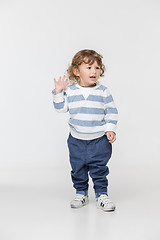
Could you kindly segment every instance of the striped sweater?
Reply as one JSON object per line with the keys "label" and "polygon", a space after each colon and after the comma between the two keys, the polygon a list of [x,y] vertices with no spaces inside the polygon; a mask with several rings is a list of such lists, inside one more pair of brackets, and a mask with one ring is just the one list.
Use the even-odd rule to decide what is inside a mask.
{"label": "striped sweater", "polygon": [[71,135],[76,138],[84,140],[89,140],[97,138],[104,135],[106,132],[111,131],[116,133],[116,128],[118,117],[118,112],[112,97],[107,87],[99,83],[95,87],[87,88],[80,86],[77,82],[77,84],[68,85],[63,91],[54,95],[55,89],[52,91],[53,97],[53,104],[56,111],[62,113],[69,112],[70,116],[68,123],[70,128]]}

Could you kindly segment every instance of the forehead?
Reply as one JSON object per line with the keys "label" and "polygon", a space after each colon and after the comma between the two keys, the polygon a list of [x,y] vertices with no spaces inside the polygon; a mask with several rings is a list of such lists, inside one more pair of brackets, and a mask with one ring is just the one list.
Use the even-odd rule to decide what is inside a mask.
{"label": "forehead", "polygon": [[91,64],[90,63],[86,63],[86,60],[84,63],[83,61],[81,65],[84,66],[93,66],[91,65],[95,66],[99,66],[96,60]]}

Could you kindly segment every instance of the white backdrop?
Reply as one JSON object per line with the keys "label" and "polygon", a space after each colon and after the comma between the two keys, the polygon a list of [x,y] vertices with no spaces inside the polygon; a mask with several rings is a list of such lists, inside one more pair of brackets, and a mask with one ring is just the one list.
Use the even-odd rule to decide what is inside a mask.
{"label": "white backdrop", "polygon": [[[0,239],[5,240],[43,240],[64,239],[64,234],[71,239],[81,240],[85,237],[89,239],[107,238],[109,240],[121,239],[140,240],[160,240],[159,220],[160,212],[159,204],[160,200],[159,161],[160,157],[159,144],[159,124],[160,120],[159,105],[159,87],[160,75],[159,71],[160,55],[160,2],[156,0],[80,0],[63,0],[59,1],[49,0],[0,0],[0,7],[0,227]],[[110,171],[109,178],[109,195],[116,204],[116,212],[106,214],[95,209],[95,203],[93,199],[93,189],[89,187],[90,204],[77,212],[70,208],[69,202],[75,193],[70,177],[70,168],[67,141],[69,130],[68,122],[69,114],[56,112],[53,106],[52,91],[54,87],[53,77],[57,78],[64,74],[75,53],[82,49],[93,49],[103,55],[103,59],[107,69],[105,77],[101,79],[101,83],[109,87],[119,112],[119,119],[117,131],[117,140],[113,145],[113,154],[109,164]]]}
{"label": "white backdrop", "polygon": [[[108,1],[104,0],[96,1],[76,1],[72,0],[64,1],[38,1],[34,0],[22,1],[18,0],[12,1],[7,0],[0,3],[0,30],[1,34],[0,41],[0,78],[1,84],[0,105],[1,113],[0,136],[1,140],[0,165],[1,172],[0,177],[3,183],[11,182],[22,183],[30,181],[42,184],[46,181],[51,181],[54,179],[41,179],[40,176],[34,179],[33,169],[41,171],[64,167],[69,170],[67,145],[66,140],[68,136],[68,113],[57,113],[53,108],[51,91],[54,87],[53,78],[64,74],[74,55],[77,51],[87,48],[95,50],[102,55],[107,69],[105,76],[100,82],[109,87],[119,111],[119,121],[117,131],[117,141],[113,144],[112,167],[132,165],[145,167],[158,166],[160,157],[159,148],[159,123],[160,119],[159,108],[159,79],[160,34],[159,30],[160,18],[160,4],[157,0],[144,1],[140,0],[130,1],[125,0],[119,1]],[[30,170],[30,175],[24,173]]]}

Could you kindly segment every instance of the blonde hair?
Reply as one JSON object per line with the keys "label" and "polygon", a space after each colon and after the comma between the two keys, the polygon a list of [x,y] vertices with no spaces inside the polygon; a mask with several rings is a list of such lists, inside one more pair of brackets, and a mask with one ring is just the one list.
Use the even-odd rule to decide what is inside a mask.
{"label": "blonde hair", "polygon": [[101,70],[100,77],[103,77],[104,75],[104,71],[106,70],[105,66],[102,62],[102,60],[103,56],[99,54],[95,51],[94,50],[84,49],[85,50],[81,50],[75,54],[72,60],[71,66],[70,64],[68,68],[66,71],[67,78],[69,78],[70,82],[70,84],[75,84],[79,81],[79,77],[74,74],[74,70],[79,68],[79,67],[83,62],[91,65],[96,61],[99,66]]}

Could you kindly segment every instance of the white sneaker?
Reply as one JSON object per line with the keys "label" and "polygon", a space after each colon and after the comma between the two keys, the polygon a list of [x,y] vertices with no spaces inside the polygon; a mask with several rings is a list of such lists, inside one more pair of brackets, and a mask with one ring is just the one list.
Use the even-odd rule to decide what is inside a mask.
{"label": "white sneaker", "polygon": [[114,211],[116,207],[115,206],[115,205],[109,198],[106,194],[103,194],[99,196],[96,200],[96,207],[105,211]]}
{"label": "white sneaker", "polygon": [[76,197],[72,200],[70,206],[71,204],[71,208],[78,208],[82,207],[87,204],[89,203],[88,195],[84,196],[86,195],[78,194],[76,194]]}

